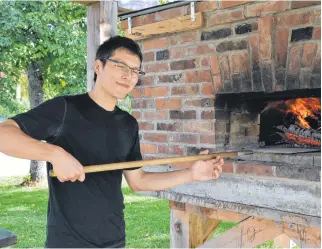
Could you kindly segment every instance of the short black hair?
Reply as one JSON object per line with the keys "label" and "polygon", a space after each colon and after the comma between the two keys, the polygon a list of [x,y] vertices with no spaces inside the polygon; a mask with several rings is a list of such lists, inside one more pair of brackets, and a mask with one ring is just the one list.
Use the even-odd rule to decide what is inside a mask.
{"label": "short black hair", "polygon": [[[102,63],[104,67],[107,60],[103,60],[109,58],[113,56],[116,50],[120,49],[124,49],[127,50],[134,55],[136,55],[139,57],[141,64],[143,59],[141,50],[137,42],[129,38],[120,36],[113,36],[101,44],[98,48],[96,54],[95,60],[101,60]],[[94,83],[95,81],[96,83],[97,75],[94,71]]]}

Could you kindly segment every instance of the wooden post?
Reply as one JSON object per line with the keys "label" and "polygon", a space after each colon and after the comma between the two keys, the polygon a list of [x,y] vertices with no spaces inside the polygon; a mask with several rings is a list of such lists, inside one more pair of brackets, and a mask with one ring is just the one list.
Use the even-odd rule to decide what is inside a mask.
{"label": "wooden post", "polygon": [[96,51],[99,45],[112,36],[117,35],[117,19],[118,21],[117,13],[118,15],[117,6],[117,1],[114,0],[110,1],[105,1],[95,2],[89,5],[87,11],[87,90],[89,91],[93,89],[94,85],[94,75],[93,66],[95,59]]}

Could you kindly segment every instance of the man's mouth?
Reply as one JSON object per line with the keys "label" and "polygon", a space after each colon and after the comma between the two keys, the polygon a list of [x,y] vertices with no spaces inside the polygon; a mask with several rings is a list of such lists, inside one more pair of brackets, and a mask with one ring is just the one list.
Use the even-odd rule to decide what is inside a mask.
{"label": "man's mouth", "polygon": [[117,84],[125,88],[129,88],[129,85],[117,82],[116,81]]}

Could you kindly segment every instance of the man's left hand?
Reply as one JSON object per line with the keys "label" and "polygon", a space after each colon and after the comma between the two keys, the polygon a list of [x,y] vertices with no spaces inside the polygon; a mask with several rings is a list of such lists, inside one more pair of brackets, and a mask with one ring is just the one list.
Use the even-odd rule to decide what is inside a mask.
{"label": "man's left hand", "polygon": [[[197,161],[192,165],[191,170],[192,177],[192,181],[206,181],[219,178],[222,172],[222,167],[224,163],[223,159],[219,157],[215,157],[217,158],[205,161]],[[201,154],[207,154],[210,152],[207,150],[200,153]]]}

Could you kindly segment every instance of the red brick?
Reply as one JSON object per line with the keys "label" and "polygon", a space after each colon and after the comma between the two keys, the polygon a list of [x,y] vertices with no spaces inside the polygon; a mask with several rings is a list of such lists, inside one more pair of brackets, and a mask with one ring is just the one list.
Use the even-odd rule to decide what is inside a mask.
{"label": "red brick", "polygon": [[154,124],[147,122],[138,122],[139,124],[139,129],[142,130],[154,130]]}
{"label": "red brick", "polygon": [[244,75],[248,75],[246,74],[250,71],[250,67],[249,58],[248,52],[244,52],[240,53],[240,70],[241,70],[240,72]]}
{"label": "red brick", "polygon": [[266,1],[264,2],[250,5],[246,7],[246,16],[249,17],[261,16],[274,13],[286,11],[288,3],[287,1]]}
{"label": "red brick", "polygon": [[140,148],[142,153],[147,154],[155,154],[157,152],[157,148],[156,145],[152,144],[142,144],[141,142]]}
{"label": "red brick", "polygon": [[196,111],[194,110],[187,110],[183,111],[177,110],[171,110],[170,113],[170,119],[191,119],[189,120],[194,119],[196,119]]}
{"label": "red brick", "polygon": [[179,99],[156,99],[155,101],[156,105],[156,109],[168,109],[173,110],[181,108],[181,100]]}
{"label": "red brick", "polygon": [[201,107],[201,99],[198,99],[194,100],[185,100],[184,105],[186,107]]}
{"label": "red brick", "polygon": [[169,19],[176,18],[179,16],[181,16],[185,15],[187,11],[186,10],[185,6],[181,6],[183,7],[179,7],[166,10],[156,12],[155,20],[157,21],[161,21]]}
{"label": "red brick", "polygon": [[276,17],[276,26],[277,28],[281,27],[282,28],[286,28],[294,26],[303,25],[312,24],[313,17],[312,12],[308,11],[304,12],[298,12],[284,13]]}
{"label": "red brick", "polygon": [[189,122],[184,124],[184,132],[213,132],[214,128],[213,122],[202,123],[200,122]]}
{"label": "red brick", "polygon": [[180,48],[182,47],[178,48],[173,48],[169,49],[169,57],[170,59],[183,58],[185,53],[184,48]]}
{"label": "red brick", "polygon": [[276,60],[276,66],[277,68],[281,67],[285,68],[287,56],[288,44],[289,30],[287,29],[277,29],[275,35],[275,42]]}
{"label": "red brick", "polygon": [[168,113],[165,111],[156,111],[158,112],[152,111],[154,112],[144,112],[143,115],[145,119],[152,120],[160,120],[167,119],[168,117]]}
{"label": "red brick", "polygon": [[121,21],[120,25],[122,30],[124,30],[128,28],[128,21],[126,20],[122,20],[124,21]]}
{"label": "red brick", "polygon": [[137,17],[135,17],[131,20],[132,24],[131,22],[132,27],[135,27],[144,25],[149,24],[155,22],[155,13],[153,13],[151,14],[144,15]]}
{"label": "red brick", "polygon": [[300,58],[302,49],[302,45],[299,45],[295,46],[291,49],[290,54],[288,73],[290,75],[296,76],[299,74],[300,70]]}
{"label": "red brick", "polygon": [[220,75],[215,75],[214,77],[213,75],[213,80],[216,93],[220,92],[222,89],[223,88],[222,84],[221,77]]}
{"label": "red brick", "polygon": [[178,73],[174,74],[169,74],[158,76],[158,83],[171,83],[176,82],[174,83],[182,82],[183,80],[183,73]]}
{"label": "red brick", "polygon": [[315,39],[316,39],[320,40],[321,38],[321,27],[315,27],[313,30],[312,38]]}
{"label": "red brick", "polygon": [[224,8],[228,8],[244,4],[253,1],[251,0],[239,1],[235,1],[227,0],[229,1],[225,0],[222,0],[221,3],[221,7]]}
{"label": "red brick", "polygon": [[214,111],[212,110],[210,111],[202,111],[201,114],[201,119],[204,120],[209,119],[213,119],[215,118]]}
{"label": "red brick", "polygon": [[186,78],[185,82],[188,83],[194,83],[207,82],[211,81],[211,77],[210,70],[204,70],[202,71],[190,71],[186,72]]}
{"label": "red brick", "polygon": [[272,45],[271,41],[271,37],[273,22],[273,18],[272,16],[269,16],[261,18],[258,20],[259,36],[259,54],[261,59],[270,59],[271,57]]}
{"label": "red brick", "polygon": [[197,2],[196,5],[196,12],[203,12],[212,11],[217,9],[217,4],[216,2],[218,1],[200,1],[202,2]]}
{"label": "red brick", "polygon": [[170,38],[170,45],[172,46],[184,44],[189,43],[193,43],[197,41],[198,37],[198,35],[196,31],[188,31],[190,32],[186,32],[172,36]]}
{"label": "red brick", "polygon": [[233,54],[231,57],[231,73],[239,73],[240,71],[240,56],[237,52],[237,54]]}
{"label": "red brick", "polygon": [[132,111],[132,116],[136,119],[138,120],[141,119],[142,114],[141,116],[142,113],[139,111]]}
{"label": "red brick", "polygon": [[149,51],[147,50],[155,49],[166,48],[168,45],[168,38],[160,38],[158,39],[148,40],[143,42],[143,45],[144,51]]}
{"label": "red brick", "polygon": [[158,145],[158,153],[163,154],[167,154],[168,152],[168,145],[164,145],[162,144],[163,145]]}
{"label": "red brick", "polygon": [[175,61],[170,63],[170,69],[173,70],[179,70],[192,69],[196,67],[195,63],[195,59],[190,59],[192,60],[185,60]]}
{"label": "red brick", "polygon": [[240,8],[228,11],[223,11],[212,14],[207,20],[206,25],[206,27],[209,27],[220,24],[234,22],[240,20],[245,19],[243,8],[243,7]]}
{"label": "red brick", "polygon": [[135,98],[139,98],[142,97],[142,88],[134,88],[131,92],[131,96]]}
{"label": "red brick", "polygon": [[321,24],[321,6],[320,8],[314,11],[312,18],[312,23],[317,24]]}
{"label": "red brick", "polygon": [[172,95],[194,95],[199,92],[199,90],[198,86],[186,86],[182,87],[172,87],[171,94]]}
{"label": "red brick", "polygon": [[144,109],[154,108],[154,100],[140,100],[142,99],[138,100],[134,99],[132,102],[132,107],[133,109],[137,109],[146,108]]}
{"label": "red brick", "polygon": [[201,65],[203,67],[208,67],[209,66],[209,62],[208,58],[204,58],[202,59],[200,58],[201,61],[200,64],[197,65]]}
{"label": "red brick", "polygon": [[213,83],[204,83],[205,84],[202,84],[201,92],[204,96],[205,95],[212,97],[214,96],[214,88]]}
{"label": "red brick", "polygon": [[168,63],[157,63],[159,64],[154,64],[144,65],[144,69],[145,73],[149,73],[162,72],[167,72],[169,71],[169,67]]}
{"label": "red brick", "polygon": [[168,137],[167,134],[155,133],[144,133],[143,137],[144,139],[144,140],[152,142],[166,142],[168,141]]}
{"label": "red brick", "polygon": [[211,70],[214,75],[218,75],[220,74],[220,70],[218,61],[218,57],[216,56],[210,56],[210,58]]}
{"label": "red brick", "polygon": [[146,85],[153,85],[154,81],[154,76],[144,76],[141,80],[141,85],[145,86]]}
{"label": "red brick", "polygon": [[158,123],[157,126],[157,130],[168,131],[174,131],[178,132],[182,130],[182,124],[180,123]]}
{"label": "red brick", "polygon": [[222,78],[223,80],[227,80],[231,79],[230,75],[229,62],[228,56],[220,56],[219,59],[219,63],[222,76]]}
{"label": "red brick", "polygon": [[192,56],[207,55],[211,53],[214,53],[216,50],[213,44],[204,44],[202,45],[195,46],[191,46],[187,48],[186,47],[186,52],[187,56]]}
{"label": "red brick", "polygon": [[313,65],[314,57],[315,57],[316,49],[317,48],[316,44],[304,44],[303,51],[302,61],[302,65],[305,67],[309,67]]}
{"label": "red brick", "polygon": [[169,142],[185,143],[188,144],[196,144],[197,142],[198,136],[193,134],[174,134],[169,137]]}
{"label": "red brick", "polygon": [[228,162],[224,161],[224,164],[222,168],[222,172],[227,173],[233,173],[233,162]]}
{"label": "red brick", "polygon": [[176,145],[172,145],[170,146],[169,146],[168,150],[168,154],[175,155],[184,155],[184,147],[182,146]]}
{"label": "red brick", "polygon": [[144,97],[152,97],[165,96],[168,92],[168,88],[166,87],[157,87],[153,88],[144,88]]}
{"label": "red brick", "polygon": [[155,53],[153,52],[146,52],[148,53],[144,53],[143,56],[143,60],[144,62],[153,61],[155,60]]}
{"label": "red brick", "polygon": [[254,35],[249,38],[250,47],[251,49],[251,53],[253,69],[259,69],[259,55],[258,40],[258,36]]}
{"label": "red brick", "polygon": [[321,48],[319,45],[317,52],[316,51],[316,56],[314,60],[314,71],[318,71],[321,72]]}
{"label": "red brick", "polygon": [[215,144],[215,135],[208,134],[206,135],[200,135],[200,143],[203,144]]}
{"label": "red brick", "polygon": [[314,5],[321,4],[321,1],[314,0],[316,1],[310,1],[306,0],[304,1],[292,0],[291,7],[292,9],[301,8]]}
{"label": "red brick", "polygon": [[273,171],[272,166],[265,165],[259,164],[236,164],[236,173],[239,174],[244,174],[262,176],[273,176]]}

